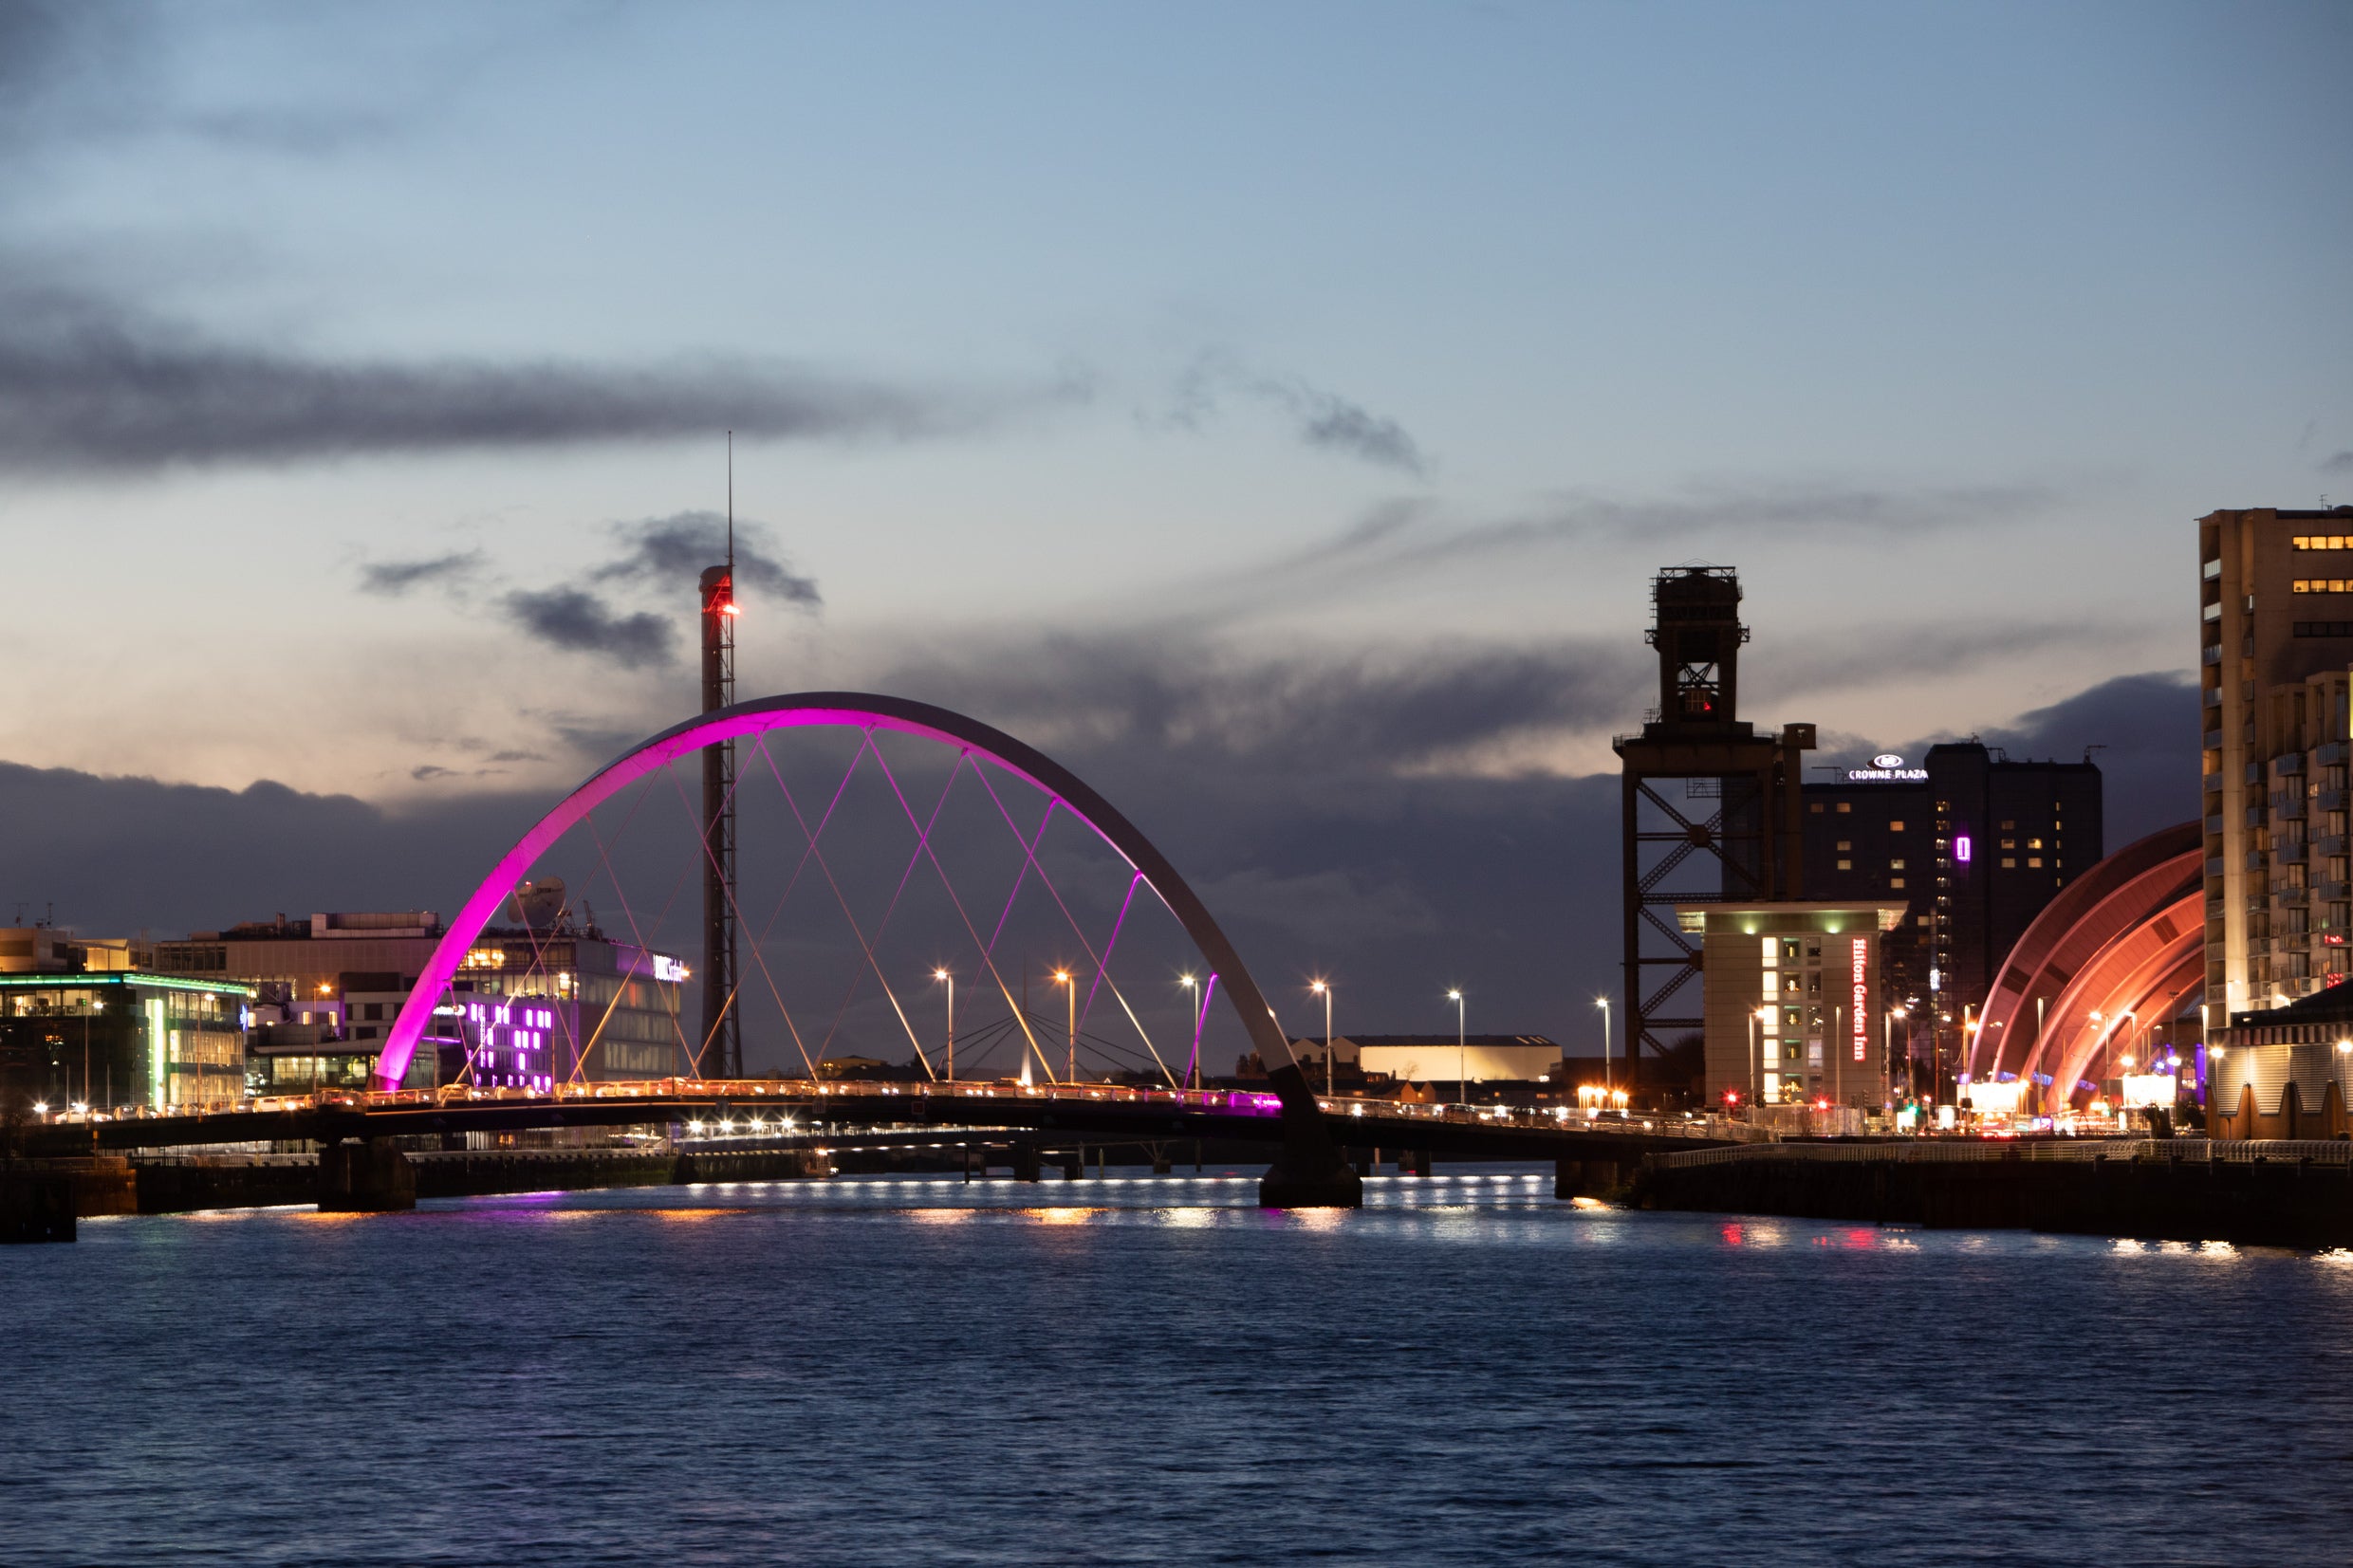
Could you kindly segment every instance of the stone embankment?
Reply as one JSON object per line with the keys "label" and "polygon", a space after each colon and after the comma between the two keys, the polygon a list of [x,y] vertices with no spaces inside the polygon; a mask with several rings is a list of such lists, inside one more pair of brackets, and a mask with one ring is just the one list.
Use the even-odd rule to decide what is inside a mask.
{"label": "stone embankment", "polygon": [[1976,1142],[1955,1141],[1779,1143],[1654,1156],[1636,1174],[1631,1200],[1644,1208],[1918,1225],[1936,1228],[2025,1228],[2053,1232],[2314,1248],[2353,1247],[2353,1141],[2239,1142],[2177,1138]]}

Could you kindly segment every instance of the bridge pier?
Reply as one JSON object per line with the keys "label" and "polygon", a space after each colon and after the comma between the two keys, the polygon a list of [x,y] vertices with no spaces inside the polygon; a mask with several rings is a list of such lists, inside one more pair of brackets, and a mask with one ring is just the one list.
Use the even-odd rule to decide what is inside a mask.
{"label": "bridge pier", "polygon": [[1036,1183],[1042,1179],[1042,1161],[1040,1152],[1034,1144],[1015,1143],[1010,1150],[1013,1179]]}
{"label": "bridge pier", "polygon": [[343,1139],[324,1146],[319,1153],[317,1207],[323,1212],[379,1212],[415,1209],[417,1199],[417,1171],[407,1156],[385,1138]]}
{"label": "bridge pier", "polygon": [[1065,1153],[1062,1159],[1062,1173],[1065,1181],[1077,1181],[1084,1178],[1084,1148]]}
{"label": "bridge pier", "polygon": [[10,1170],[0,1175],[0,1245],[55,1243],[70,1243],[77,1240],[77,1213],[71,1175],[30,1170]]}
{"label": "bridge pier", "polygon": [[1426,1178],[1432,1175],[1432,1156],[1430,1151],[1426,1150],[1402,1150],[1399,1152],[1399,1174],[1407,1175]]}

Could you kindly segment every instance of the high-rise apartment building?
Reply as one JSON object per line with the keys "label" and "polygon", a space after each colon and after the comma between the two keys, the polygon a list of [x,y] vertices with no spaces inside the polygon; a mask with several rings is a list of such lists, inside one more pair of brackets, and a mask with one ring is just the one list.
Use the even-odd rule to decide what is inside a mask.
{"label": "high-rise apartment building", "polygon": [[2353,912],[2347,871],[2348,665],[2353,665],[2353,506],[2321,510],[2257,508],[2215,511],[2199,520],[2203,710],[2202,804],[2206,840],[2207,1001],[2215,1024],[2229,1013],[2270,1010],[2344,978]]}
{"label": "high-rise apartment building", "polygon": [[2090,762],[2012,760],[1974,740],[1933,746],[1917,766],[1890,754],[1843,771],[1838,782],[1805,785],[1805,886],[1816,897],[1881,900],[1905,906],[1882,945],[1888,990],[1906,1009],[1904,1034],[1918,1056],[1948,1075],[1960,1061],[1967,1014],[1984,1005],[2000,966],[2028,927],[2065,887],[2103,858],[2103,775]]}

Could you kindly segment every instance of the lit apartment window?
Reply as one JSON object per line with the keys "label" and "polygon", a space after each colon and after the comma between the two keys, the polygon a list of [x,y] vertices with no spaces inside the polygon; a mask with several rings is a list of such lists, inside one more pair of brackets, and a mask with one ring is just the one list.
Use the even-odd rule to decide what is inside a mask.
{"label": "lit apartment window", "polygon": [[2003,849],[2015,849],[2017,846],[2014,839],[2002,839],[1999,847]]}
{"label": "lit apartment window", "polygon": [[2292,580],[2291,590],[2294,594],[2343,593],[2348,591],[2346,579],[2310,579],[2307,580]]}
{"label": "lit apartment window", "polygon": [[1821,802],[1811,802],[1810,809],[1813,814],[1822,814],[1824,811],[1824,806]]}
{"label": "lit apartment window", "polygon": [[2030,850],[2036,850],[2044,847],[2043,840],[2039,838],[2029,838],[2026,846]]}
{"label": "lit apartment window", "polygon": [[1837,840],[1834,846],[1836,850],[1843,852],[1851,851],[1851,840]]}
{"label": "lit apartment window", "polygon": [[2016,865],[2016,858],[2010,857],[2003,857],[2000,862],[2003,869],[2014,869]]}
{"label": "lit apartment window", "polygon": [[2014,830],[2016,822],[2012,820],[2006,820],[1999,822],[1999,828],[2004,831]]}
{"label": "lit apartment window", "polygon": [[1843,871],[1851,871],[1853,861],[1849,858],[1841,858],[1836,861],[1836,869]]}
{"label": "lit apartment window", "polygon": [[1906,869],[1907,861],[1903,858],[1898,858],[1890,859],[1890,870],[1900,871]]}
{"label": "lit apartment window", "polygon": [[2030,868],[2041,868],[2043,864],[2043,858],[2039,856],[2029,856],[2027,865]]}
{"label": "lit apartment window", "polygon": [[1905,831],[1905,822],[1900,820],[1894,820],[1888,824],[1890,832],[1899,833]]}
{"label": "lit apartment window", "polygon": [[1849,814],[1851,810],[1851,803],[1846,802],[1839,802],[1836,808],[1838,814]]}
{"label": "lit apartment window", "polygon": [[1888,885],[1891,890],[1903,890],[1906,885],[1906,879],[1900,876],[1894,876],[1889,878]]}

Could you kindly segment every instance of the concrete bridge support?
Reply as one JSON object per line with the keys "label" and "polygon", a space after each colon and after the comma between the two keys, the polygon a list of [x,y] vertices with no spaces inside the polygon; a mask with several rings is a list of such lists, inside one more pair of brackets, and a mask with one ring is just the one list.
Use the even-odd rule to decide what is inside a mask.
{"label": "concrete bridge support", "polygon": [[65,1173],[16,1169],[0,1175],[0,1244],[70,1243],[77,1239],[77,1219],[72,1178]]}
{"label": "concrete bridge support", "polygon": [[1042,1160],[1040,1152],[1034,1144],[1017,1143],[1010,1150],[1013,1179],[1036,1183],[1042,1179]]}
{"label": "concrete bridge support", "polygon": [[318,1170],[318,1207],[321,1211],[373,1212],[410,1210],[416,1207],[417,1187],[417,1170],[406,1155],[386,1139],[343,1139],[321,1149]]}

